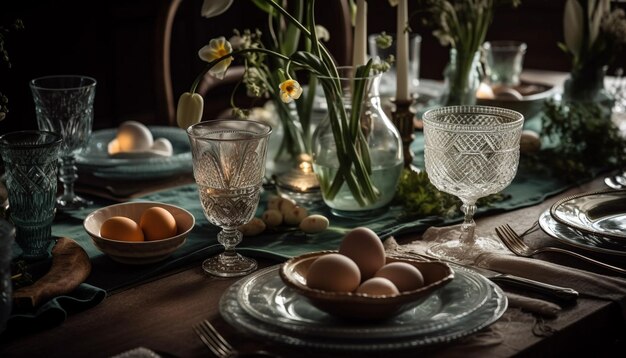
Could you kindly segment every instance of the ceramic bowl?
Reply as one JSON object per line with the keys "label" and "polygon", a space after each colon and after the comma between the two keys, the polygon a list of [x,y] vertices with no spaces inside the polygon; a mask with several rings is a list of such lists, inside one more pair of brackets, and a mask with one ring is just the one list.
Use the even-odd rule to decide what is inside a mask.
{"label": "ceramic bowl", "polygon": [[522,95],[522,99],[506,98],[485,99],[477,98],[477,104],[480,105],[491,106],[509,109],[516,111],[522,114],[525,119],[529,119],[540,113],[546,100],[552,97],[556,94],[557,90],[554,86],[547,84],[531,82],[523,82],[519,85],[512,88]]}
{"label": "ceramic bowl", "polygon": [[370,296],[362,293],[346,292],[332,292],[308,288],[306,280],[307,273],[310,266],[318,257],[330,253],[337,253],[337,251],[319,251],[295,257],[282,264],[279,273],[282,280],[286,285],[308,299],[315,307],[332,315],[353,320],[380,320],[392,317],[422,302],[434,291],[450,282],[454,276],[454,272],[446,263],[433,261],[427,262],[387,257],[387,263],[401,261],[411,264],[420,270],[425,280],[425,285],[419,289],[403,292],[394,296]]}
{"label": "ceramic bowl", "polygon": [[[104,207],[94,211],[85,218],[83,226],[92,239],[94,245],[102,252],[117,262],[136,265],[154,263],[165,259],[185,243],[188,234],[194,226],[195,218],[189,211],[173,205],[156,202],[128,202]],[[172,237],[160,240],[137,242],[120,241],[107,239],[100,236],[100,228],[103,222],[112,216],[124,216],[139,222],[142,214],[146,209],[157,206],[164,208],[172,214],[176,221],[178,234]]]}

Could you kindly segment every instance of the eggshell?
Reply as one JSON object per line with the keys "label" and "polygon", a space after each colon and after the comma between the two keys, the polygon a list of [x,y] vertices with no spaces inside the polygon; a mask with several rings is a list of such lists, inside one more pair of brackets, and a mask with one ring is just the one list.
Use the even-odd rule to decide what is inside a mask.
{"label": "eggshell", "polygon": [[144,241],[144,235],[139,225],[133,220],[129,218],[120,216],[113,216],[103,222],[100,229],[100,236],[107,239],[121,241]]}
{"label": "eggshell", "polygon": [[384,248],[382,242],[376,233],[367,227],[357,227],[346,234],[341,243],[339,249],[339,253],[350,257],[358,266],[360,270],[362,279],[366,280],[370,278],[384,265],[386,260]]}
{"label": "eggshell", "polygon": [[317,214],[313,214],[306,217],[301,221],[298,227],[305,233],[309,234],[313,234],[321,232],[327,229],[329,225],[329,220],[325,216]]}
{"label": "eggshell", "polygon": [[163,208],[159,207],[150,207],[142,213],[139,224],[144,234],[145,240],[148,241],[160,240],[172,237],[177,234],[177,226],[175,218],[170,212]]}
{"label": "eggshell", "polygon": [[335,292],[352,292],[359,286],[361,279],[359,269],[355,262],[343,255],[334,253],[330,253],[319,257],[311,264],[306,274],[307,286],[314,289]]}
{"label": "eggshell", "polygon": [[283,220],[283,216],[281,212],[275,209],[271,209],[264,211],[261,218],[265,223],[268,227],[273,227],[277,226],[281,224]]}
{"label": "eggshell", "polygon": [[398,295],[399,291],[392,281],[382,277],[374,277],[369,279],[364,282],[356,289],[356,293],[360,293],[369,295],[374,296],[389,296]]}
{"label": "eggshell", "polygon": [[136,121],[125,121],[118,127],[117,136],[119,150],[123,152],[140,151],[145,151],[150,149],[153,144],[153,137],[149,129],[141,123]]}
{"label": "eggshell", "polygon": [[375,277],[380,277],[385,278],[394,283],[394,284],[400,292],[411,291],[423,287],[424,283],[424,279],[422,273],[414,266],[405,262],[393,262],[385,265],[376,272]]}
{"label": "eggshell", "polygon": [[158,152],[161,155],[165,156],[169,156],[173,155],[173,147],[171,143],[168,139],[164,138],[159,138],[155,140],[154,141],[151,147],[152,151]]}
{"label": "eggshell", "polygon": [[238,227],[238,229],[242,234],[242,235],[247,237],[259,235],[261,233],[266,229],[266,225],[264,221],[259,218],[254,217],[250,222],[245,224]]}
{"label": "eggshell", "polygon": [[308,216],[308,211],[305,207],[296,206],[290,210],[286,210],[282,211],[283,216],[283,220],[286,225],[295,226],[299,225],[304,218]]}

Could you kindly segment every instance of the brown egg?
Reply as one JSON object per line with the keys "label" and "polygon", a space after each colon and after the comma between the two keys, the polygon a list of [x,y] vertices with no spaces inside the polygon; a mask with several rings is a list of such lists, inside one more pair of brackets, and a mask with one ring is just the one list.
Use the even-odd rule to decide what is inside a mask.
{"label": "brown egg", "polygon": [[177,234],[177,226],[175,218],[170,212],[163,208],[159,207],[150,207],[143,212],[139,224],[144,234],[145,240],[148,241],[160,240],[172,237]]}
{"label": "brown egg", "polygon": [[144,241],[144,235],[139,225],[133,220],[129,218],[120,216],[113,216],[102,223],[100,230],[100,236],[107,239],[121,241]]}
{"label": "brown egg", "polygon": [[405,262],[393,262],[385,265],[375,273],[375,277],[383,277],[393,282],[400,292],[415,290],[424,286],[424,279],[422,273],[414,266]]}
{"label": "brown egg", "polygon": [[331,253],[319,257],[312,263],[306,275],[307,286],[314,289],[336,292],[352,292],[360,285],[361,278],[358,266],[349,258],[343,255]]}
{"label": "brown egg", "polygon": [[394,284],[394,283],[387,279],[382,277],[374,277],[369,279],[364,282],[357,288],[356,293],[360,293],[369,295],[374,296],[391,296],[399,294],[399,290]]}
{"label": "brown egg", "polygon": [[370,279],[385,263],[385,252],[382,242],[376,233],[367,227],[357,227],[346,234],[342,241],[339,249],[339,253],[349,257],[357,264],[360,270],[362,280]]}

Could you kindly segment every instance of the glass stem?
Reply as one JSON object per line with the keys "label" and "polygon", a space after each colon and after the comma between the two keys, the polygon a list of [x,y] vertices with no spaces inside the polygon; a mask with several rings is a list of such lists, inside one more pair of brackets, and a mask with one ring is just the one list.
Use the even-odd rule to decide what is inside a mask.
{"label": "glass stem", "polygon": [[473,217],[477,207],[475,204],[475,200],[462,200],[463,204],[461,208],[462,212],[465,214],[463,223],[461,227],[462,232],[461,236],[461,240],[469,244],[473,244],[475,240],[475,229],[476,225]]}
{"label": "glass stem", "polygon": [[59,178],[63,185],[64,191],[63,196],[67,198],[75,197],[74,188],[74,183],[78,177],[77,172],[77,168],[75,164],[75,159],[73,155],[68,156],[62,156],[61,161],[60,173]]}
{"label": "glass stem", "polygon": [[224,246],[226,254],[230,255],[234,255],[234,250],[236,246],[242,241],[242,233],[235,228],[224,228],[218,235],[218,242]]}

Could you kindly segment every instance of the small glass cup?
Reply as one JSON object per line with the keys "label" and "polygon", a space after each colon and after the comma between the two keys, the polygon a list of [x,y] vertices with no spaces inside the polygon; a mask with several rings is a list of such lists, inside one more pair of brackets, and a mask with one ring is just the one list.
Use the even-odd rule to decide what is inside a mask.
{"label": "small glass cup", "polygon": [[[370,55],[374,60],[377,56],[381,61],[389,57],[389,55],[393,55],[395,60],[390,69],[384,73],[381,79],[380,88],[381,95],[388,95],[395,98],[396,84],[396,70],[395,63],[397,62],[396,53],[396,35],[390,34],[393,40],[391,47],[383,49],[377,45],[376,40],[381,34],[376,33],[368,35],[368,43]],[[420,48],[422,39],[420,35],[412,32],[409,36],[409,74],[410,78],[409,85],[409,91],[416,94],[419,84],[420,60]]]}
{"label": "small glass cup", "polygon": [[59,153],[62,141],[61,136],[53,132],[31,130],[13,132],[0,136],[0,153],[5,164],[10,218],[16,229],[16,242],[22,250],[22,257],[27,260],[34,260],[48,257],[50,246],[52,242],[51,227],[55,214],[57,186],[57,172]]}
{"label": "small glass cup", "polygon": [[520,75],[522,71],[524,57],[527,47],[526,43],[518,41],[490,41],[483,44],[482,48],[484,53],[485,69],[488,81],[491,86],[502,86],[513,87],[520,84]]}

